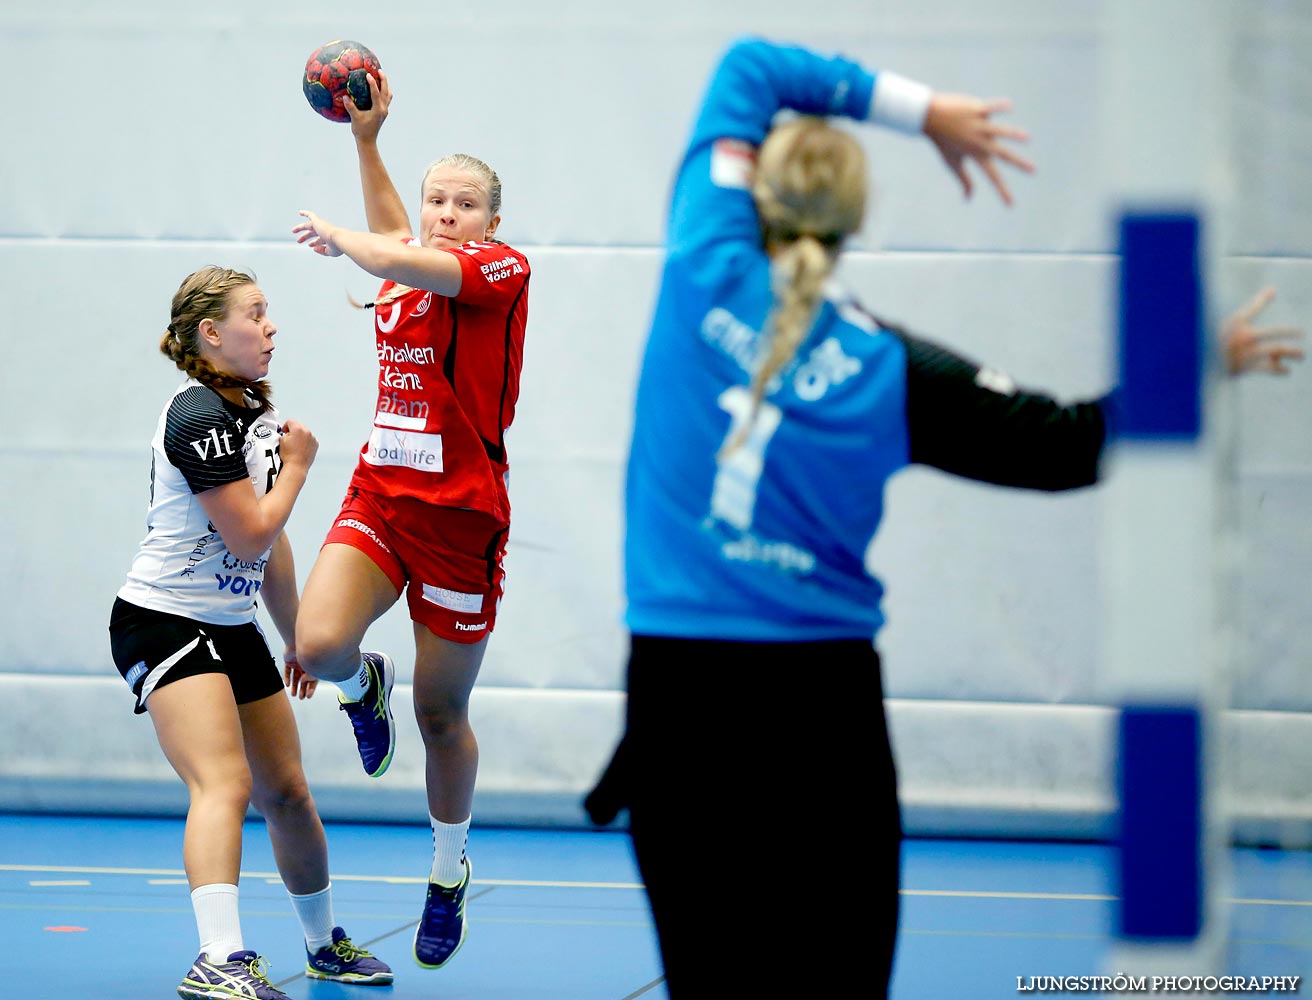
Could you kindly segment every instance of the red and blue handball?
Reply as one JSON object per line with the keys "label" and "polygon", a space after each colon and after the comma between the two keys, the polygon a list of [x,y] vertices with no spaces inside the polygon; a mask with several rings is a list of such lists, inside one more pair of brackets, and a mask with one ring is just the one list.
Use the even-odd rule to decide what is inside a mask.
{"label": "red and blue handball", "polygon": [[311,107],[323,117],[336,122],[348,122],[349,116],[343,104],[344,96],[349,93],[358,108],[368,110],[372,105],[367,76],[371,76],[377,81],[381,67],[377,58],[371,50],[359,42],[347,40],[335,40],[326,43],[315,50],[306,62],[303,80],[303,92]]}

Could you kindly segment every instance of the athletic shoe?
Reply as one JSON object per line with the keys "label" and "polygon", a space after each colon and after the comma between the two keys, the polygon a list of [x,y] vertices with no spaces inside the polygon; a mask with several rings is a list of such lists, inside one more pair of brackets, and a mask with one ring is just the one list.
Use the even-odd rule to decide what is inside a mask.
{"label": "athletic shoe", "polygon": [[253,951],[246,950],[229,954],[227,962],[213,963],[205,953],[200,954],[177,990],[179,996],[187,1000],[229,1000],[234,997],[243,1000],[291,1000],[268,980],[264,960]]}
{"label": "athletic shoe", "polygon": [[414,958],[421,967],[435,969],[444,966],[455,954],[463,944],[466,934],[465,903],[472,870],[469,860],[464,858],[465,874],[460,884],[454,887],[446,887],[430,882],[423,913],[416,932],[414,943]]}
{"label": "athletic shoe", "polygon": [[312,954],[307,950],[306,976],[310,978],[362,985],[383,985],[393,983],[393,971],[368,951],[353,944],[341,927],[334,927],[332,933],[332,944],[321,948]]}
{"label": "athletic shoe", "polygon": [[358,749],[365,772],[372,777],[380,777],[389,767],[395,747],[396,732],[390,705],[390,696],[394,683],[395,671],[391,658],[384,653],[367,652],[362,655],[369,675],[369,683],[363,698],[357,702],[344,701],[339,694],[339,708],[348,714],[354,729]]}

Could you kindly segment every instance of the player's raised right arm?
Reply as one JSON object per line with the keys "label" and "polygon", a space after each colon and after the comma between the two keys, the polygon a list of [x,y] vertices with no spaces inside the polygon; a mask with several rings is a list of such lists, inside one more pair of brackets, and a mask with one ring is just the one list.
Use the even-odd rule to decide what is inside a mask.
{"label": "player's raised right arm", "polygon": [[371,232],[402,239],[410,238],[412,231],[404,204],[382,160],[377,144],[378,134],[387,116],[392,94],[386,75],[379,70],[380,81],[375,81],[371,75],[366,76],[373,104],[369,110],[359,109],[349,95],[344,96],[343,104],[350,118],[357,151],[367,224]]}

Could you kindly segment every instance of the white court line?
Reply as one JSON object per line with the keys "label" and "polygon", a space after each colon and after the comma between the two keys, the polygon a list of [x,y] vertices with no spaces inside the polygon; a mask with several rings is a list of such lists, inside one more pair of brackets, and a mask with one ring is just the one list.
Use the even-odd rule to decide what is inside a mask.
{"label": "white court line", "polygon": [[[1113,902],[1120,898],[1114,895],[1096,894],[956,890],[932,890],[900,889],[898,894],[907,896],[987,899],[992,898]],[[154,869],[0,864],[0,872],[55,872],[87,874],[181,876],[186,873],[176,869]],[[620,889],[635,890],[644,889],[643,883],[487,879],[472,879],[473,885],[521,887]],[[427,876],[415,877],[330,874],[333,882],[358,882],[392,884],[427,884]],[[1294,900],[1234,898],[1223,898],[1222,902],[1233,905],[1312,907],[1312,900]],[[241,872],[240,877],[250,879],[262,879],[279,885],[282,881],[276,872]],[[54,884],[89,884],[85,883],[49,883]]]}
{"label": "white court line", "polygon": [[89,880],[30,880],[28,884],[34,887],[61,886],[88,886],[91,884]]}
{"label": "white court line", "polygon": [[[188,915],[194,913],[190,907],[137,907],[70,905],[66,902],[35,905],[31,904],[12,904],[0,902],[0,914],[11,912],[45,912],[68,913],[70,909],[80,913],[122,913],[145,914]],[[554,920],[492,917],[471,914],[467,919],[476,924],[612,927],[650,927],[649,920]],[[344,919],[363,919],[398,922],[403,928],[413,928],[416,922],[414,911],[399,913],[373,911],[358,913],[335,908],[335,913]],[[243,906],[242,917],[287,918],[287,910],[248,909]]]}
{"label": "white court line", "polygon": [[900,928],[899,934],[938,937],[957,937],[1050,940],[1079,940],[1102,941],[1108,940],[1108,934],[1086,934],[1039,932],[1006,932],[992,931],[944,930]]}
{"label": "white court line", "polygon": [[[1105,902],[1113,902],[1119,900],[1119,896],[1102,894],[1047,893],[992,891],[939,890],[922,890],[900,889],[898,894],[906,896],[1016,899],[1092,901]],[[1232,905],[1250,905],[1312,907],[1312,900],[1287,900],[1236,898],[1223,898],[1221,902]]]}
{"label": "white court line", "polygon": [[[1086,901],[1116,901],[1118,897],[1104,894],[1074,894],[990,891],[940,890],[919,890],[901,889],[898,894],[911,896],[980,898],[1025,899],[1075,900]],[[1227,902],[1236,902],[1234,899]]]}
{"label": "white court line", "polygon": [[27,865],[0,865],[0,871],[27,872],[68,872],[86,874],[123,874],[146,875],[185,875],[184,871],[173,869],[130,869],[99,867],[75,866]]}
{"label": "white court line", "polygon": [[[85,874],[186,876],[184,871],[175,869],[144,869],[77,866],[21,865],[0,864],[0,871],[27,872],[61,872]],[[473,879],[471,884],[495,886],[619,889],[639,890],[644,888],[643,883],[484,879]],[[427,885],[427,876],[390,876],[333,874],[332,881]],[[239,877],[249,879],[262,879],[275,884],[281,884],[281,879],[277,872],[258,872],[242,871]]]}

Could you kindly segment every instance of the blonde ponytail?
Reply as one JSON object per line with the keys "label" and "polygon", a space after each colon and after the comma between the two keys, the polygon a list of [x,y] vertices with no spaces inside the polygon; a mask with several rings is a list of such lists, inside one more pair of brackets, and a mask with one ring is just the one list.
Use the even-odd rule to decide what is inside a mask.
{"label": "blonde ponytail", "polygon": [[835,257],[815,236],[807,235],[797,238],[780,249],[772,260],[771,277],[775,303],[764,324],[765,345],[751,383],[751,404],[748,419],[722,451],[720,457],[725,458],[744,442],[755,420],[768,386],[792,359],[811,328],[824,296],[824,287],[835,264]]}
{"label": "blonde ponytail", "polygon": [[759,151],[752,190],[767,250],[771,257],[771,282],[774,302],[762,331],[763,344],[751,385],[751,406],[749,418],[719,453],[721,461],[741,445],[749,433],[771,383],[791,361],[813,325],[843,239],[860,228],[864,215],[867,191],[864,153],[854,138],[817,117],[799,116],[770,131]]}
{"label": "blonde ponytail", "polygon": [[348,300],[353,307],[364,310],[373,309],[388,305],[415,289],[409,286],[397,284],[384,295],[371,302],[360,303],[348,294]]}

